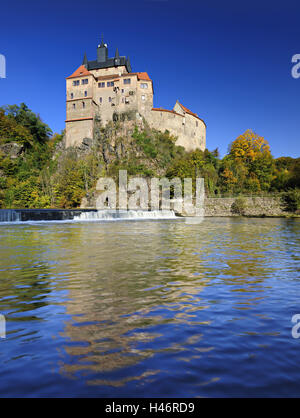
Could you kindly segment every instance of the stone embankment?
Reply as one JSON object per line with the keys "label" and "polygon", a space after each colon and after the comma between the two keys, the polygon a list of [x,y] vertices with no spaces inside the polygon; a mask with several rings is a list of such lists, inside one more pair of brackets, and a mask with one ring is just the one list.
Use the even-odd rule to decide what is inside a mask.
{"label": "stone embankment", "polygon": [[280,197],[246,197],[238,198],[231,197],[227,198],[205,198],[205,216],[212,216],[216,217],[229,216],[237,216],[241,215],[246,216],[256,216],[260,217],[269,216],[285,216],[292,215],[285,211],[281,201]]}

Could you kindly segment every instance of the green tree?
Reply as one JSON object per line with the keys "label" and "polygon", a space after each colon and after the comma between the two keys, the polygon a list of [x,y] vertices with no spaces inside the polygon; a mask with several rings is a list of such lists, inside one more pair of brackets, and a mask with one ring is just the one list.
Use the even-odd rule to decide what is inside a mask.
{"label": "green tree", "polygon": [[9,118],[14,120],[17,124],[22,126],[28,130],[34,139],[36,141],[42,143],[48,140],[52,132],[49,126],[42,121],[40,115],[36,114],[29,109],[25,103],[21,103],[20,106],[16,105],[10,105],[2,108],[4,112]]}

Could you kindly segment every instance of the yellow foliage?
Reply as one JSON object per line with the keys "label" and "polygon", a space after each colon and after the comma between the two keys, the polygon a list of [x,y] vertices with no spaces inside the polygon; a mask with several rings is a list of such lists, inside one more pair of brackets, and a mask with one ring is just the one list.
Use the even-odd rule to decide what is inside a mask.
{"label": "yellow foliage", "polygon": [[227,185],[232,184],[233,184],[237,183],[237,179],[234,175],[233,172],[226,167],[223,172],[222,175],[223,178],[224,176],[224,181]]}
{"label": "yellow foliage", "polygon": [[270,154],[270,148],[268,142],[262,137],[261,137],[251,130],[247,130],[244,134],[240,135],[236,140],[232,142],[231,146],[230,153],[236,160],[242,159],[246,162],[253,162],[259,155],[264,154]]}

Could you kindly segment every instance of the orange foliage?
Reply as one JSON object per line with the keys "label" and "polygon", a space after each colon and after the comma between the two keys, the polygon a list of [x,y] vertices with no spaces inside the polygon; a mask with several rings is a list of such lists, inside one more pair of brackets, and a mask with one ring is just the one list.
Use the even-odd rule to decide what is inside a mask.
{"label": "orange foliage", "polygon": [[267,141],[251,130],[247,130],[244,134],[240,135],[236,140],[232,142],[230,150],[230,154],[236,159],[240,159],[246,162],[253,162],[259,155],[266,154],[270,155],[270,147]]}

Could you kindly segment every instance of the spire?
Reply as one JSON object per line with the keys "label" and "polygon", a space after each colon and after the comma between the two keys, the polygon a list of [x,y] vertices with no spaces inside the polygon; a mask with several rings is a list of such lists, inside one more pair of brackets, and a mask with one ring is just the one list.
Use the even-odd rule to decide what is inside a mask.
{"label": "spire", "polygon": [[108,51],[107,44],[104,44],[103,39],[103,34],[101,37],[101,43],[102,44],[98,45],[97,52],[97,61],[100,62],[106,62],[108,58]]}
{"label": "spire", "polygon": [[117,47],[115,54],[114,60],[114,64],[115,66],[119,66],[120,64],[120,58],[118,49]]}
{"label": "spire", "polygon": [[103,41],[103,34],[101,34],[101,42],[100,47],[105,47],[105,45]]}
{"label": "spire", "polygon": [[132,72],[131,63],[130,62],[129,55],[126,59],[126,65],[128,72]]}
{"label": "spire", "polygon": [[86,52],[84,55],[83,64],[81,65],[84,65],[87,69],[88,65],[88,62]]}

